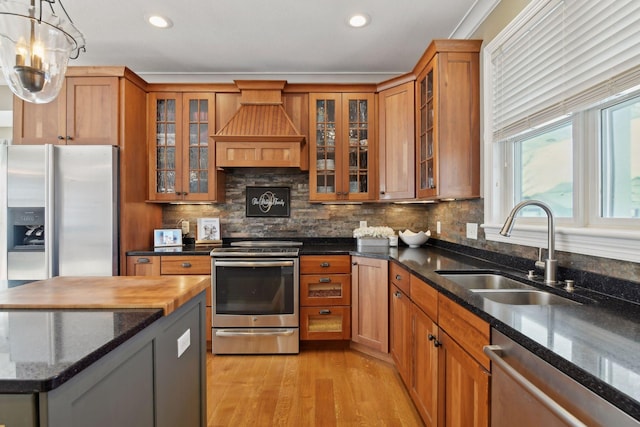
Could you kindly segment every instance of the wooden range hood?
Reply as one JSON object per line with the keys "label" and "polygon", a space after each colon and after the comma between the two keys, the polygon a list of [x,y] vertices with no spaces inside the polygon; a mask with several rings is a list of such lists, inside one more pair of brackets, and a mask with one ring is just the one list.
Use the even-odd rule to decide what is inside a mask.
{"label": "wooden range hood", "polygon": [[286,81],[259,80],[255,81],[237,80],[234,82],[241,92],[240,108],[224,126],[212,138],[215,144],[216,162],[216,167],[300,167],[301,151],[305,141],[305,136],[300,133],[287,114],[283,106],[282,94]]}

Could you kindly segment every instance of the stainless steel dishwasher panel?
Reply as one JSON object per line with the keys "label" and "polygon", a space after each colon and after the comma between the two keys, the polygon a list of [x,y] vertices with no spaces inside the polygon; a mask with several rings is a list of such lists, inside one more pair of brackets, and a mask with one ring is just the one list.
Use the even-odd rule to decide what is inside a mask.
{"label": "stainless steel dishwasher panel", "polygon": [[492,359],[491,402],[491,427],[522,427],[591,426],[621,427],[630,426],[640,427],[640,422],[574,380],[496,330],[492,329],[492,346],[485,346],[485,353]]}

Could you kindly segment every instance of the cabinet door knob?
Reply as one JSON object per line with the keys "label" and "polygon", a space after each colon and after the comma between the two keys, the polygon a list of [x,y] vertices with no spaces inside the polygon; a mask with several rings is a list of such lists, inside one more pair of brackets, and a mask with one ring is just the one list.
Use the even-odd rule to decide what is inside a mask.
{"label": "cabinet door knob", "polygon": [[187,262],[185,262],[180,265],[184,268],[190,268],[192,266],[191,263]]}
{"label": "cabinet door knob", "polygon": [[67,135],[66,138],[68,140],[73,140],[73,137],[69,135]]}
{"label": "cabinet door knob", "polygon": [[331,279],[329,278],[320,278],[319,281],[319,283],[330,283],[331,281]]}
{"label": "cabinet door knob", "polygon": [[395,276],[396,281],[397,280],[401,280],[402,278],[402,276],[398,274]]}
{"label": "cabinet door knob", "polygon": [[354,265],[357,265],[357,263],[358,262],[354,261],[353,260],[352,265],[356,266]]}
{"label": "cabinet door knob", "polygon": [[434,335],[432,334],[428,334],[428,339],[429,341],[433,341],[434,347],[438,347],[442,345],[442,343],[438,341]]}
{"label": "cabinet door knob", "polygon": [[330,267],[330,263],[328,262],[323,262],[319,265],[321,266],[319,267],[326,268]]}
{"label": "cabinet door knob", "polygon": [[59,140],[64,140],[65,138],[65,137],[60,135],[56,138]]}
{"label": "cabinet door knob", "polygon": [[321,309],[320,311],[319,309],[319,314],[323,315],[327,315],[331,314],[331,310],[327,309]]}
{"label": "cabinet door knob", "polygon": [[403,295],[402,294],[400,291],[396,291],[394,294],[394,297],[395,295],[398,299],[399,298]]}

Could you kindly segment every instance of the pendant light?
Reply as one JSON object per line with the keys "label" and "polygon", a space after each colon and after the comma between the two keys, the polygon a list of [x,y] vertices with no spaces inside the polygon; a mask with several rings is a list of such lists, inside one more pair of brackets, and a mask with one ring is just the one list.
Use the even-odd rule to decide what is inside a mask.
{"label": "pendant light", "polygon": [[23,100],[35,103],[48,103],[57,97],[63,83],[69,59],[76,59],[81,51],[85,51],[84,37],[71,20],[60,0],[0,0],[0,63],[5,80],[13,93]]}

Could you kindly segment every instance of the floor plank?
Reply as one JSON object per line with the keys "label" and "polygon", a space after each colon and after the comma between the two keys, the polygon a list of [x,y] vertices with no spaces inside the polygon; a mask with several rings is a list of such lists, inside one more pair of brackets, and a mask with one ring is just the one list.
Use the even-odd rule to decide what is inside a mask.
{"label": "floor plank", "polygon": [[395,369],[387,363],[347,348],[315,348],[301,350],[300,355],[208,355],[207,362],[208,381],[207,391],[208,427],[234,426],[319,426],[419,426],[423,425]]}

